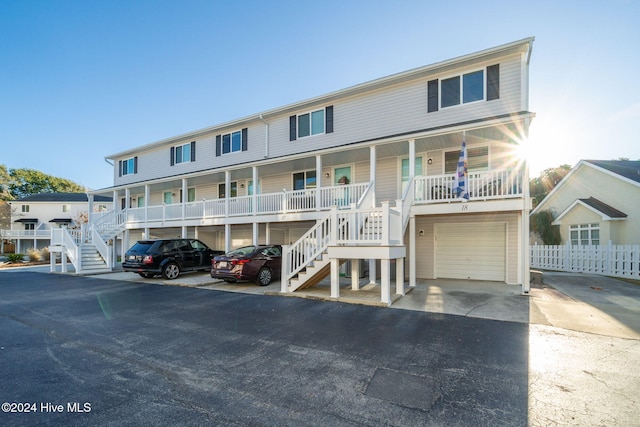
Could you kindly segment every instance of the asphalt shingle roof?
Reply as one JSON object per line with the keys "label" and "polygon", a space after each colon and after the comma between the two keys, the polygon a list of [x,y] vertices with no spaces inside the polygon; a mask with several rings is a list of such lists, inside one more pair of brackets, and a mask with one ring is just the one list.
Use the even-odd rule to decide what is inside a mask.
{"label": "asphalt shingle roof", "polygon": [[592,207],[605,215],[611,218],[626,218],[628,215],[593,197],[586,199],[578,199],[588,205]]}
{"label": "asphalt shingle roof", "polygon": [[[19,202],[88,202],[88,198],[86,193],[41,193],[39,194],[30,195],[17,200]],[[112,198],[110,197],[94,195],[94,202],[111,202]]]}
{"label": "asphalt shingle roof", "polygon": [[626,178],[640,183],[640,160],[636,161],[626,160],[585,160],[585,161],[605,169]]}

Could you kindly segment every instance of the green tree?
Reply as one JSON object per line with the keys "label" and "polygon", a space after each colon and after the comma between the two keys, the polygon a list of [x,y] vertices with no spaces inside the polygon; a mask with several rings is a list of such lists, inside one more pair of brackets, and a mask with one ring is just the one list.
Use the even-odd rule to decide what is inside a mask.
{"label": "green tree", "polygon": [[0,201],[8,201],[13,199],[9,190],[9,185],[11,178],[6,166],[0,164]]}
{"label": "green tree", "polygon": [[559,227],[560,226],[552,225],[555,216],[551,210],[545,210],[531,215],[530,222],[530,227],[531,231],[536,232],[540,237],[545,245],[559,245],[561,242],[561,237]]}
{"label": "green tree", "polygon": [[68,192],[86,192],[84,187],[70,180],[52,176],[36,170],[24,168],[26,169],[8,169],[9,176],[7,185],[10,199],[17,199],[35,194],[45,193]]}
{"label": "green tree", "polygon": [[548,168],[541,173],[539,177],[530,180],[530,194],[532,198],[534,207],[542,201],[558,184],[569,172],[572,169],[570,165],[565,164],[554,168]]}

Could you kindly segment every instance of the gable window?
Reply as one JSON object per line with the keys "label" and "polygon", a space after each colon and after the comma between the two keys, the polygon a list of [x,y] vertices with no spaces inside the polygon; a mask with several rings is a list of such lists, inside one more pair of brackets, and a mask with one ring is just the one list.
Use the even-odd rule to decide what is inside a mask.
{"label": "gable window", "polygon": [[450,77],[440,80],[432,80],[427,83],[428,99],[427,98],[428,112],[433,112],[443,108],[485,100],[487,101],[499,98],[499,63],[486,68]]}
{"label": "gable window", "polygon": [[592,223],[590,224],[571,225],[569,226],[571,245],[579,246],[600,245],[599,230],[599,223]]}
{"label": "gable window", "polygon": [[309,171],[294,173],[293,176],[293,190],[301,190],[313,188],[316,188],[316,170],[309,170]]}
{"label": "gable window", "polygon": [[[489,166],[488,146],[482,147],[473,147],[467,148],[468,171],[473,171],[488,170]],[[460,154],[460,150],[456,150],[454,151],[449,151],[445,152],[445,168],[444,173],[446,174],[455,173],[457,169],[457,165]]]}
{"label": "gable window", "polygon": [[302,114],[290,116],[290,141],[310,136],[333,132],[333,106],[329,106],[325,108],[313,111]]}
{"label": "gable window", "polygon": [[67,204],[63,204],[62,207],[62,212],[67,213],[65,212],[70,212],[71,210],[71,205]]}
{"label": "gable window", "polygon": [[30,210],[30,205],[21,205],[21,211],[24,213],[28,213]]}
{"label": "gable window", "polygon": [[196,152],[195,148],[195,140],[190,143],[181,145],[173,147],[171,147],[170,154],[170,162],[171,166],[182,163],[193,162],[196,160],[195,156]]}
{"label": "gable window", "polygon": [[248,128],[244,128],[241,130],[216,136],[216,156],[237,152],[246,151],[248,150]]}
{"label": "gable window", "polygon": [[138,157],[137,156],[124,160],[119,160],[119,176],[123,176],[127,175],[136,174],[137,172]]}

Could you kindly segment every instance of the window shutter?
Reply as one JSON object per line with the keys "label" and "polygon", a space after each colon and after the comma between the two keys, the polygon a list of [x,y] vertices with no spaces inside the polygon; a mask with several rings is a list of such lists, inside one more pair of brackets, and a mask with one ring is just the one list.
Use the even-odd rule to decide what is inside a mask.
{"label": "window shutter", "polygon": [[433,112],[438,111],[438,80],[436,79],[428,82],[428,112]]}
{"label": "window shutter", "polygon": [[487,67],[487,100],[499,99],[500,96],[499,91],[499,64],[495,64]]}
{"label": "window shutter", "polygon": [[297,117],[296,115],[292,115],[291,117],[290,115],[290,141],[293,141],[297,139],[297,132],[296,123]]}
{"label": "window shutter", "polygon": [[136,174],[137,174],[138,170],[138,158],[136,155],[134,158],[134,169],[133,173]]}
{"label": "window shutter", "polygon": [[196,143],[197,142],[193,141],[191,143],[191,162],[195,162],[196,160]]}
{"label": "window shutter", "polygon": [[119,170],[119,175],[117,176],[121,177],[122,176],[123,166],[123,161],[121,160],[120,159],[118,168]]}
{"label": "window shutter", "polygon": [[217,135],[216,138],[216,157],[219,157],[221,154],[221,135]]}
{"label": "window shutter", "polygon": [[325,122],[326,120],[325,127],[325,133],[332,133],[334,129],[333,122],[333,106],[327,106],[325,110]]}
{"label": "window shutter", "polygon": [[170,150],[170,166],[174,166],[175,160],[175,147],[171,147]]}
{"label": "window shutter", "polygon": [[241,132],[242,136],[241,138],[242,142],[242,146],[241,150],[243,151],[247,151],[248,149],[248,128],[243,128]]}

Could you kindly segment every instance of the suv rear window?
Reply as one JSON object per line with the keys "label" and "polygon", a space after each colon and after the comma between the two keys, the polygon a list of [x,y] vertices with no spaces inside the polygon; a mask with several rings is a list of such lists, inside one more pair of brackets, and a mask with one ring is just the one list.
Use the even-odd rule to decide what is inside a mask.
{"label": "suv rear window", "polygon": [[153,246],[154,242],[140,242],[140,241],[135,244],[134,245],[130,250],[139,253],[144,253],[148,252],[151,248]]}

